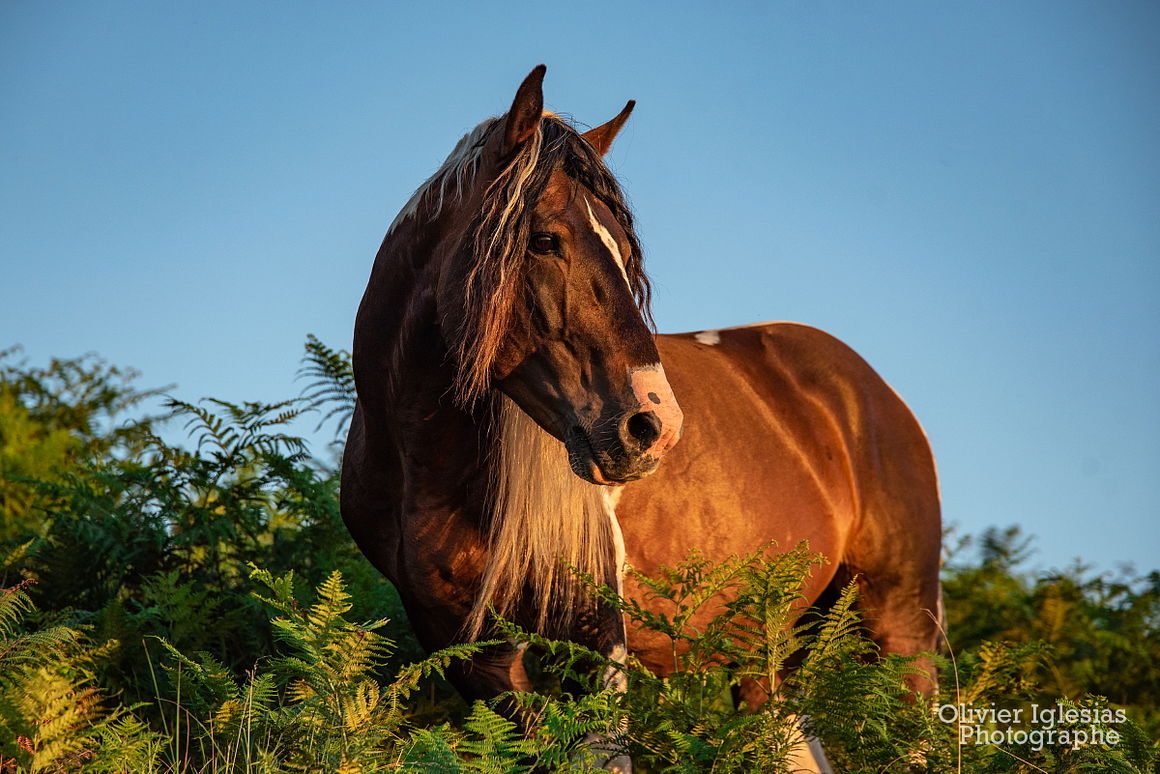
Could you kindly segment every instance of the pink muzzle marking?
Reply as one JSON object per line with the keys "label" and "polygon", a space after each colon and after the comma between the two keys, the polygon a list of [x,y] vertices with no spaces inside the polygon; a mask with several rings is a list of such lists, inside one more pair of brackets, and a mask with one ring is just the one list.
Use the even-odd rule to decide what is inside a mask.
{"label": "pink muzzle marking", "polygon": [[661,434],[645,453],[659,460],[680,440],[683,419],[683,415],[665,375],[663,366],[659,364],[630,369],[631,388],[638,402],[638,412],[654,412],[661,423]]}

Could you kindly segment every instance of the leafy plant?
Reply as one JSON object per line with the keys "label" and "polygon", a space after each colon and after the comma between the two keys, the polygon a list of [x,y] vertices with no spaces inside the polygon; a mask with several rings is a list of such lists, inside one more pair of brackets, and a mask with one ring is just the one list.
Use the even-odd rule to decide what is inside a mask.
{"label": "leafy plant", "polygon": [[0,766],[27,772],[86,771],[91,772],[148,771],[153,765],[159,749],[159,739],[126,707],[104,708],[105,696],[96,683],[93,665],[118,647],[114,640],[100,645],[87,644],[79,630],[59,624],[49,624],[24,632],[21,624],[36,611],[26,591],[31,581],[0,590]]}
{"label": "leafy plant", "polygon": [[[639,772],[785,772],[803,734],[819,737],[836,769],[848,772],[1155,771],[1160,679],[1160,576],[1094,575],[1079,565],[1053,574],[1025,572],[1027,545],[1017,531],[984,533],[979,560],[953,551],[944,572],[951,660],[940,660],[943,692],[934,703],[916,700],[903,685],[913,660],[881,657],[864,634],[853,586],[830,607],[803,619],[802,583],[818,560],[801,545],[782,555],[765,551],[714,563],[694,554],[656,578],[637,577],[648,599],[623,600],[606,587],[592,591],[644,629],[670,642],[675,671],[659,678],[630,657],[623,665],[572,643],[546,639],[504,623],[503,636],[526,643],[539,690],[468,707],[452,695],[440,675],[479,646],[464,646],[427,657],[418,647],[393,588],[355,551],[339,516],[337,472],[314,458],[295,428],[313,412],[342,431],[354,403],[349,356],[310,337],[301,376],[311,381],[301,398],[273,404],[170,400],[164,410],[190,434],[189,448],[161,439],[159,417],[135,416],[158,392],[136,390],[131,375],[89,356],[36,369],[0,353],[0,728],[0,771],[251,772],[332,771],[475,772],[592,771],[611,755],[632,754]],[[1115,745],[961,740],[962,725],[938,713],[946,705],[1013,707],[1056,706],[1077,712],[1108,711],[1091,723],[1061,719],[1059,730],[1118,732]],[[995,734],[1011,726],[988,720],[974,730]]]}
{"label": "leafy plant", "polygon": [[36,484],[42,480],[54,481],[69,470],[106,457],[128,458],[138,454],[157,416],[125,416],[156,399],[164,389],[139,390],[132,385],[138,372],[109,365],[92,355],[71,359],[53,358],[46,367],[32,367],[24,360],[18,360],[19,347],[0,350],[0,543],[42,528],[40,509],[50,494]]}
{"label": "leafy plant", "polygon": [[[1014,527],[1004,530],[990,529],[977,539],[962,539],[952,550],[943,575],[949,635],[956,647],[969,653],[985,651],[988,642],[1042,643],[1038,660],[1026,662],[1030,670],[1024,675],[1028,694],[1042,705],[1060,697],[1078,700],[1086,694],[1107,697],[1114,705],[1122,707],[1153,737],[1160,737],[1160,571],[1134,577],[1129,572],[1096,574],[1078,563],[1062,570],[1034,574],[1021,569],[1031,555],[1031,540]],[[964,559],[971,548],[978,546],[978,559]]]}

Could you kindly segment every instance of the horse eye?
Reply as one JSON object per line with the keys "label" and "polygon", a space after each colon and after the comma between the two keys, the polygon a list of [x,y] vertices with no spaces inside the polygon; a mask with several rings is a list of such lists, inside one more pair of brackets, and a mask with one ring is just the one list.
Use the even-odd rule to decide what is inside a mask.
{"label": "horse eye", "polygon": [[544,254],[552,252],[558,249],[559,245],[558,239],[555,235],[542,233],[532,235],[529,246],[532,251],[539,254]]}

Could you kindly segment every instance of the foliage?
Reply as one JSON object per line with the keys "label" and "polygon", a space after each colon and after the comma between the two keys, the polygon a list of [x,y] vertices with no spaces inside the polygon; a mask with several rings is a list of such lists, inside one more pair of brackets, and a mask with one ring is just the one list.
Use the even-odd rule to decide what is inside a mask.
{"label": "foliage", "polygon": [[[313,586],[337,570],[345,573],[359,617],[387,613],[400,663],[422,655],[403,619],[396,593],[356,551],[338,514],[336,474],[315,464],[291,424],[312,408],[305,398],[269,405],[211,400],[196,404],[171,399],[166,403],[171,423],[181,423],[193,442],[192,450],[169,443],[158,434],[154,417],[119,424],[113,436],[99,429],[98,416],[155,393],[125,387],[119,398],[107,366],[85,359],[6,378],[17,399],[15,417],[43,416],[43,433],[65,432],[74,447],[101,450],[65,460],[36,480],[6,478],[0,490],[14,486],[31,493],[36,506],[29,515],[17,513],[0,547],[26,546],[8,574],[38,581],[29,592],[42,609],[64,613],[72,623],[91,627],[99,637],[121,643],[98,666],[102,683],[131,702],[151,700],[155,693],[154,676],[147,668],[147,636],[162,636],[185,652],[207,651],[233,671],[249,669],[272,648],[275,633],[260,606],[247,592],[249,562],[280,575],[292,569]],[[56,403],[44,397],[50,383],[44,372],[66,372],[68,388]],[[103,396],[67,410],[52,408],[73,394]],[[427,703],[436,706],[449,695],[442,689]],[[0,427],[11,427],[13,418],[0,416]]]}
{"label": "foliage", "polygon": [[192,659],[165,642],[172,664],[168,668],[174,693],[183,697],[174,707],[174,727],[183,721],[194,728],[176,760],[202,762],[229,769],[299,772],[336,771],[382,771],[403,757],[410,743],[406,734],[409,699],[431,675],[441,675],[451,661],[470,657],[480,646],[464,646],[435,654],[402,670],[386,685],[376,679],[376,670],[385,665],[392,643],[377,632],[387,621],[356,624],[346,619],[353,605],[337,570],[320,584],[314,604],[302,607],[294,595],[292,572],[278,578],[263,570],[253,570],[251,577],[266,587],[269,596],[254,596],[281,614],[273,620],[278,639],[289,652],[269,660],[262,670],[252,670],[243,682],[210,655],[203,653]]}
{"label": "foliage", "polygon": [[[1149,772],[1160,760],[1146,733],[1130,721],[1059,723],[1059,730],[1115,732],[1123,737],[1115,747],[1088,745],[1074,749],[1064,737],[997,744],[960,743],[960,727],[938,713],[945,705],[1001,706],[1026,704],[1038,698],[1038,687],[1029,677],[1049,649],[1041,643],[986,643],[953,663],[942,661],[943,689],[933,703],[920,701],[906,689],[905,678],[917,668],[914,658],[880,658],[862,630],[854,583],[847,587],[832,606],[804,625],[799,620],[802,587],[818,558],[801,546],[785,553],[759,552],[713,564],[694,554],[659,578],[637,577],[661,612],[649,612],[637,601],[622,599],[605,587],[599,593],[641,627],[663,635],[672,643],[676,670],[660,678],[630,659],[624,667],[569,643],[556,643],[513,629],[509,633],[549,652],[560,675],[583,682],[591,698],[608,698],[592,670],[585,681],[579,663],[622,669],[630,689],[595,717],[604,717],[612,748],[631,754],[640,769],[659,772],[789,772],[794,748],[804,734],[819,737],[836,772],[924,771],[1027,771],[1080,772],[1094,765],[1102,771]],[[770,688],[771,700],[750,708],[729,700],[750,680]],[[1106,699],[1086,696],[1064,706],[1110,712]],[[551,698],[523,697],[528,706],[552,706]],[[706,621],[701,612],[724,599],[731,599]],[[555,703],[556,714],[567,713],[578,699]],[[986,723],[988,731],[1004,730],[1004,724]]]}
{"label": "foliage", "polygon": [[25,581],[0,591],[0,771],[7,764],[16,770],[32,772],[85,770],[93,772],[146,771],[152,768],[159,750],[159,739],[126,707],[104,710],[105,694],[95,685],[94,664],[116,646],[115,641],[98,645],[87,643],[79,630],[60,624],[44,624],[30,631],[22,631],[21,624],[35,609],[26,591],[31,582]]}
{"label": "foliage", "polygon": [[316,429],[321,429],[328,420],[335,419],[335,437],[340,437],[348,425],[352,414],[356,396],[352,362],[348,352],[332,349],[311,334],[307,338],[302,366],[298,376],[312,379],[302,395],[312,409],[316,409],[323,415]]}
{"label": "foliage", "polygon": [[0,540],[12,539],[16,534],[41,527],[37,510],[45,501],[45,491],[36,485],[37,480],[55,480],[70,468],[106,456],[129,457],[138,453],[156,418],[147,416],[122,420],[123,416],[156,398],[163,390],[138,390],[132,385],[138,374],[134,370],[117,368],[91,355],[72,359],[52,359],[47,367],[34,367],[17,358],[19,347],[0,350]]}
{"label": "foliage", "polygon": [[1044,644],[1043,656],[1024,678],[1035,687],[1030,693],[1040,704],[1048,703],[1056,697],[1078,698],[1086,694],[1103,696],[1115,705],[1130,708],[1131,716],[1154,737],[1160,737],[1160,571],[1136,578],[1126,573],[1093,575],[1078,563],[1064,570],[1033,574],[1019,569],[1030,557],[1031,541],[1013,527],[1006,530],[988,529],[978,541],[979,557],[976,561],[961,558],[977,541],[967,539],[959,542],[946,565],[943,581],[951,640],[972,659],[989,641]]}
{"label": "foliage", "polygon": [[[593,771],[610,754],[631,754],[639,772],[785,772],[802,733],[818,736],[839,772],[1155,771],[1160,662],[1160,578],[1093,576],[1081,566],[1045,575],[1021,570],[1027,548],[1016,531],[985,533],[979,561],[954,552],[944,574],[951,660],[940,660],[943,692],[934,706],[906,692],[913,660],[880,657],[864,632],[853,586],[830,607],[802,620],[801,586],[818,561],[802,545],[782,554],[764,551],[714,564],[694,554],[656,578],[637,577],[650,606],[594,586],[592,592],[671,645],[676,670],[660,678],[631,658],[623,665],[572,643],[553,641],[503,623],[505,637],[527,643],[538,690],[466,707],[447,690],[442,674],[482,646],[463,646],[426,657],[413,639],[394,591],[353,548],[337,511],[337,472],[314,458],[294,427],[312,412],[342,433],[354,396],[349,357],[310,337],[301,374],[309,383],[301,398],[275,404],[167,401],[165,411],[190,436],[190,449],[162,439],[160,417],[131,417],[159,391],[135,389],[131,374],[89,357],[32,368],[0,353],[0,713],[0,771],[221,772],[466,772]],[[1058,728],[1115,730],[1124,737],[1115,746],[1021,743],[959,744],[959,726],[941,719],[935,706],[964,703],[979,707],[1055,705],[1078,711],[1127,709],[1134,722],[1062,722]],[[739,702],[768,690],[772,702]]]}

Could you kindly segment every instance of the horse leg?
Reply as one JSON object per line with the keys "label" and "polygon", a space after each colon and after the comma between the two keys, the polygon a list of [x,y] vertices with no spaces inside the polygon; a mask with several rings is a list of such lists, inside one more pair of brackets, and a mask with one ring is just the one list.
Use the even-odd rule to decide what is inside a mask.
{"label": "horse leg", "polygon": [[[627,677],[623,670],[627,655],[626,638],[623,616],[617,610],[615,616],[607,616],[616,620],[604,638],[600,651],[615,664],[606,666],[601,679],[601,688],[613,690],[618,693],[626,693],[628,688]],[[592,733],[584,740],[584,744],[596,758],[596,763],[607,771],[623,774],[632,774],[633,768],[631,758],[627,755],[610,748],[604,735]],[[623,726],[618,731],[622,732],[626,730]]]}
{"label": "horse leg", "polygon": [[[601,677],[600,688],[623,694],[627,692],[628,686],[627,676],[624,670],[627,656],[627,631],[624,613],[612,606],[600,605],[595,613],[596,629],[594,648],[612,662],[605,669]],[[623,534],[615,511],[621,489],[604,491],[604,504],[609,519],[614,548],[613,565],[614,577],[607,579],[620,596],[624,596],[624,573],[625,555]],[[632,774],[633,768],[631,758],[626,754],[619,753],[608,744],[605,735],[593,733],[586,737],[584,744],[596,759],[597,764],[607,771],[623,774]],[[622,734],[627,730],[623,722],[616,731]]]}
{"label": "horse leg", "polygon": [[[937,475],[926,437],[904,406],[896,398],[876,407],[879,423],[862,448],[861,468],[862,494],[858,526],[848,537],[840,563],[847,577],[855,577],[860,595],[858,604],[872,638],[883,653],[909,657],[936,650],[939,640],[940,569],[942,536]],[[938,691],[937,677],[932,658],[919,656],[915,664],[923,673],[908,675],[906,685],[919,696],[928,697]]]}
{"label": "horse leg", "polygon": [[858,606],[862,610],[873,641],[879,646],[881,653],[908,656],[919,656],[914,663],[920,671],[905,678],[908,689],[919,696],[928,697],[938,691],[937,676],[933,659],[919,654],[933,652],[937,649],[939,634],[939,598],[936,567],[934,586],[915,577],[888,576],[884,579],[869,573],[858,575],[856,581],[860,594]]}
{"label": "horse leg", "polygon": [[[864,497],[863,512],[859,528],[848,540],[840,574],[855,578],[859,592],[859,607],[873,639],[883,654],[896,654],[908,657],[934,651],[939,643],[938,613],[940,595],[941,529],[935,469],[931,465],[883,465],[877,486],[869,488]],[[907,675],[906,686],[919,696],[928,697],[938,691],[937,676],[932,658],[922,656],[915,661],[922,673]]]}
{"label": "horse leg", "polygon": [[[788,771],[794,774],[833,774],[833,770],[819,740],[805,731],[803,718],[796,715],[788,715],[786,720],[794,725],[793,745],[786,760]],[[743,706],[753,713],[772,698],[767,681],[747,677],[742,679],[732,690],[734,705],[739,709]]]}
{"label": "horse leg", "polygon": [[[490,700],[501,694],[511,691],[527,692],[533,689],[523,661],[525,645],[506,643],[487,647],[468,660],[454,663],[448,668],[447,676],[466,701]],[[605,735],[591,734],[582,742],[596,758],[596,764],[608,771],[623,774],[632,774],[632,763],[629,757],[609,748]],[[622,619],[619,634],[613,629],[600,637],[599,651],[612,660],[623,664],[627,653]],[[496,709],[526,730],[534,727],[535,719],[526,715],[515,702],[504,702]],[[601,682],[602,687],[622,691],[627,690],[627,680],[622,670],[610,664],[604,671]]]}

